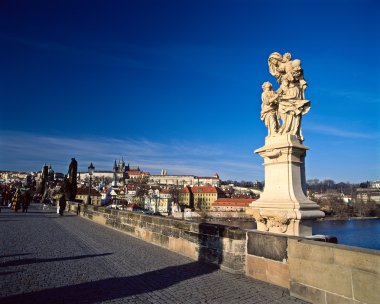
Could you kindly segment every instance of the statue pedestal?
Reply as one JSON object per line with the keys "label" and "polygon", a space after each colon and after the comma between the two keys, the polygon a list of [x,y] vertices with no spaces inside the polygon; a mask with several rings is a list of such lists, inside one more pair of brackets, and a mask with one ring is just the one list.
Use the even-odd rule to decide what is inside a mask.
{"label": "statue pedestal", "polygon": [[319,210],[319,206],[314,202],[308,199],[306,195],[305,164],[305,160],[306,152],[309,148],[303,145],[301,141],[294,135],[284,134],[286,135],[268,136],[265,140],[265,146],[254,151],[264,158],[265,174],[265,187],[260,199],[251,203],[249,212],[256,220],[258,230],[291,235],[304,236],[312,234],[311,227],[311,220],[324,217],[324,213]]}

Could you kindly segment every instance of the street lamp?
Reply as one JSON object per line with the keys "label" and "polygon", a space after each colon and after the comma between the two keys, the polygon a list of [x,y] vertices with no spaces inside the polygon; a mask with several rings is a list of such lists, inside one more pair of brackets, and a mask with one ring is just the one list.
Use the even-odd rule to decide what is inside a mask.
{"label": "street lamp", "polygon": [[91,204],[91,190],[92,176],[95,169],[95,168],[92,163],[92,161],[89,167],[88,166],[89,178],[89,191],[87,203],[90,204]]}

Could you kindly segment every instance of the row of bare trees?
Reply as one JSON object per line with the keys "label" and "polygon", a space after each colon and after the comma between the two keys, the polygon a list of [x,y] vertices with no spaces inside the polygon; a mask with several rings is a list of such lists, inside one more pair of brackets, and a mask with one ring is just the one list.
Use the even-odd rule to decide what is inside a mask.
{"label": "row of bare trees", "polygon": [[352,203],[345,203],[340,197],[336,196],[328,196],[321,199],[313,199],[317,202],[323,212],[324,211],[328,216],[332,216],[340,218],[355,217],[369,217],[378,216],[380,212],[380,209],[376,202],[372,201],[365,202],[361,201],[355,201]]}

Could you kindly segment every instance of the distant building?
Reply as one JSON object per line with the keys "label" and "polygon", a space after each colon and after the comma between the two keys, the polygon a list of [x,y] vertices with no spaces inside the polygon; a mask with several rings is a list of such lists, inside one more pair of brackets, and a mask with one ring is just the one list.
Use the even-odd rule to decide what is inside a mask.
{"label": "distant building", "polygon": [[184,186],[191,185],[193,184],[194,176],[190,175],[169,175],[165,174],[165,172],[160,173],[162,174],[156,175],[150,175],[149,178],[149,183],[155,185],[169,185]]}
{"label": "distant building", "polygon": [[54,175],[54,180],[59,181],[64,181],[65,175],[63,173],[55,172]]}
{"label": "distant building", "polygon": [[191,188],[191,190],[193,195],[193,199],[194,201],[193,205],[196,210],[209,210],[212,208],[212,204],[219,198],[224,194],[219,188],[212,186],[195,186]]}
{"label": "distant building", "polygon": [[356,201],[359,202],[365,202],[373,201],[377,203],[375,204],[380,204],[380,189],[378,188],[357,188],[356,191]]}
{"label": "distant building", "polygon": [[251,203],[256,199],[248,198],[219,198],[213,203],[212,204],[212,211],[223,212],[234,212],[240,213],[238,212],[244,213],[248,208],[250,203]]}
{"label": "distant building", "polygon": [[[144,176],[148,177],[148,184],[153,185],[178,186],[184,187],[187,186],[209,186],[220,187],[220,179],[218,173],[216,173],[212,176],[198,176],[185,174],[169,175],[166,170],[161,170],[161,174],[153,175],[150,172],[142,171],[139,166],[126,164],[123,158],[120,160],[115,160],[112,171],[101,171],[95,170],[92,177],[95,178],[112,178],[113,181],[112,186],[123,186],[127,184],[129,179],[136,179]],[[77,174],[81,177],[78,179],[84,180],[89,178],[89,172],[80,172]]]}
{"label": "distant building", "polygon": [[149,175],[149,184],[164,185],[185,186],[193,186],[197,185],[202,186],[211,186],[218,187],[220,184],[220,180],[219,176],[216,172],[214,176],[206,177],[200,177],[192,175],[168,175],[166,170],[162,170],[160,175]]}
{"label": "distant building", "polygon": [[[91,204],[97,206],[101,206],[102,199],[102,195],[96,190],[95,189],[91,189]],[[85,203],[87,203],[87,201],[89,194],[89,189],[87,188],[79,188],[77,189],[76,200],[81,200]]]}
{"label": "distant building", "polygon": [[151,173],[142,171],[138,168],[133,170],[128,170],[127,173],[129,179],[135,179],[140,178],[144,176],[149,176],[150,174]]}
{"label": "distant building", "polygon": [[186,186],[180,190],[179,195],[179,203],[180,205],[193,206],[193,195],[190,187],[188,186]]}
{"label": "distant building", "polygon": [[370,186],[371,188],[380,189],[380,180],[376,180],[378,181],[374,181],[370,182]]}
{"label": "distant building", "polygon": [[160,189],[159,192],[158,199],[158,203],[157,205],[158,209],[157,211],[161,213],[164,213],[169,212],[170,207],[171,209],[172,198],[171,193],[166,189]]}
{"label": "distant building", "polygon": [[113,174],[114,172],[113,180],[113,184],[114,186],[121,185],[125,185],[125,181],[128,177],[127,173],[128,167],[126,166],[124,161],[122,157],[121,161],[120,159],[118,165],[115,159],[113,170]]}
{"label": "distant building", "polygon": [[[107,178],[112,179],[114,175],[112,171],[100,171],[96,170],[93,172],[92,179],[98,178],[101,179]],[[78,181],[82,181],[90,179],[89,178],[89,173],[85,171],[83,172],[79,172],[77,173],[77,177]]]}

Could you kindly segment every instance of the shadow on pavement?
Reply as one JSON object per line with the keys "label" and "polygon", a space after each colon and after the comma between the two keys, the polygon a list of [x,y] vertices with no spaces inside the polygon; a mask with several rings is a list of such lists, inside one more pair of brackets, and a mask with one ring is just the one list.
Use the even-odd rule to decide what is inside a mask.
{"label": "shadow on pavement", "polygon": [[8,275],[11,274],[15,273],[24,272],[21,270],[17,270],[19,271],[12,271],[0,272],[0,276]]}
{"label": "shadow on pavement", "polygon": [[0,299],[0,303],[52,303],[56,304],[61,303],[97,303],[151,292],[164,289],[183,281],[210,273],[220,269],[216,266],[199,262],[193,262],[185,265],[168,267],[138,275],[127,277],[105,279],[96,281],[44,290],[18,295],[10,296]]}
{"label": "shadow on pavement", "polygon": [[113,253],[105,253],[101,254],[87,255],[82,255],[70,257],[52,258],[48,259],[48,258],[44,259],[36,258],[32,258],[20,259],[11,261],[3,262],[5,263],[0,263],[0,267],[4,267],[15,266],[31,264],[39,263],[52,262],[60,261],[73,260],[89,258],[111,255]]}
{"label": "shadow on pavement", "polygon": [[0,258],[5,258],[19,256],[29,255],[32,253],[21,253],[19,254],[14,254],[4,255],[0,256]]}

